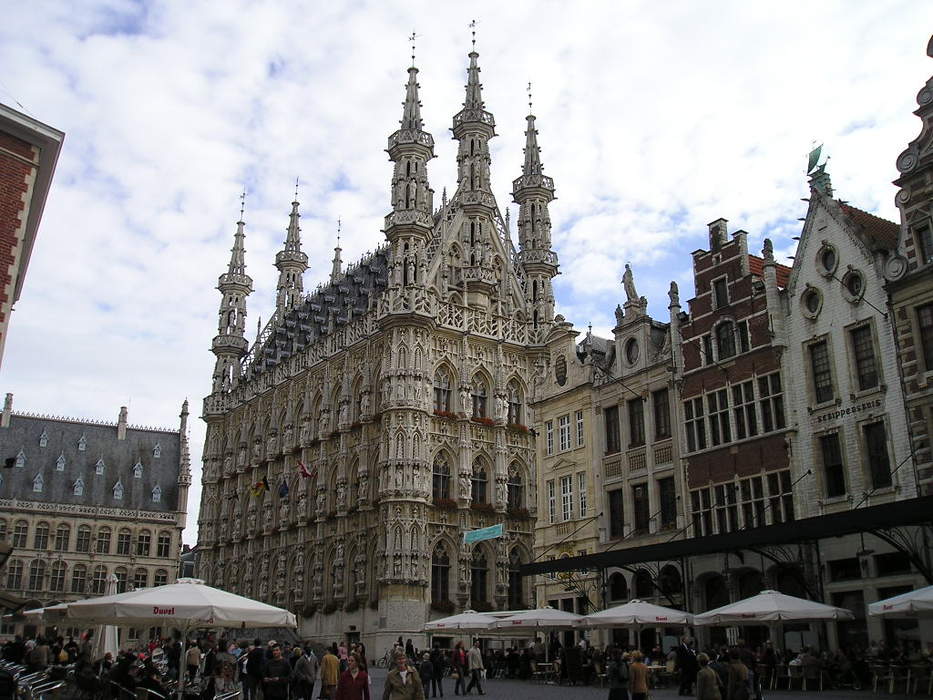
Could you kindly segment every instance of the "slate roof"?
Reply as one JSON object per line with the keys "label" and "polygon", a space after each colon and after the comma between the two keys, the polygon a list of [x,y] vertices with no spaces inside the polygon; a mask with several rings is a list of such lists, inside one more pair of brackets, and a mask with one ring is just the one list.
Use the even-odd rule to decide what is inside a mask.
{"label": "slate roof", "polygon": [[[776,268],[776,279],[779,288],[785,288],[788,282],[791,272],[791,268],[777,263]],[[749,270],[752,275],[759,277],[763,277],[763,268],[764,262],[763,258],[749,254]]]}
{"label": "slate roof", "polygon": [[320,338],[329,334],[335,328],[363,315],[388,286],[388,246],[383,246],[350,268],[335,283],[320,287],[298,308],[286,314],[283,320],[264,341],[250,365],[253,371],[260,372],[270,369]]}
{"label": "slate roof", "polygon": [[[96,423],[12,413],[9,427],[0,429],[0,497],[42,502],[70,504],[92,504],[98,506],[172,513],[178,506],[178,481],[180,469],[181,436],[179,432],[128,427],[125,440],[118,440],[116,423]],[[21,450],[25,456],[24,467],[2,468],[6,458],[16,458]],[[41,474],[44,483],[42,493],[33,491],[33,483],[37,474]],[[84,481],[84,495],[74,495],[74,484],[79,477]],[[114,498],[113,487],[120,480],[124,491],[122,500]],[[152,502],[152,491],[157,484],[161,490],[160,502]],[[134,478],[134,468],[138,460],[142,467],[142,478]],[[100,458],[104,463],[103,475],[96,474],[96,464]],[[65,458],[63,472],[56,469],[60,455]],[[46,447],[40,447],[40,438],[44,431],[47,437]],[[86,441],[86,450],[78,449],[82,435]],[[154,457],[155,446],[160,446],[160,457]]]}
{"label": "slate roof", "polygon": [[898,224],[869,213],[845,203],[839,202],[840,208],[857,230],[871,242],[875,244],[880,248],[888,250],[896,250],[899,232]]}

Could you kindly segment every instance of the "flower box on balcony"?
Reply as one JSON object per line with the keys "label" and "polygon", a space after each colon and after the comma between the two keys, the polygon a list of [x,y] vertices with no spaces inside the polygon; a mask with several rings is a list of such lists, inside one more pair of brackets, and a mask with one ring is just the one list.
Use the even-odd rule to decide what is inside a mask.
{"label": "flower box on balcony", "polygon": [[433,503],[434,507],[440,510],[453,511],[457,510],[457,503],[454,499],[446,498],[441,498],[437,499],[434,499]]}
{"label": "flower box on balcony", "polygon": [[491,427],[495,427],[495,420],[491,418],[487,417],[472,417],[471,420],[472,422]]}
{"label": "flower box on balcony", "polygon": [[438,417],[445,418],[451,420],[457,420],[457,414],[453,412],[442,410],[434,409],[434,415]]}
{"label": "flower box on balcony", "polygon": [[473,502],[470,506],[471,510],[486,513],[494,513],[495,511],[493,504],[489,503],[481,503]]}
{"label": "flower box on balcony", "polygon": [[525,433],[525,434],[529,433],[529,428],[523,424],[515,423],[506,425],[508,429],[516,432]]}

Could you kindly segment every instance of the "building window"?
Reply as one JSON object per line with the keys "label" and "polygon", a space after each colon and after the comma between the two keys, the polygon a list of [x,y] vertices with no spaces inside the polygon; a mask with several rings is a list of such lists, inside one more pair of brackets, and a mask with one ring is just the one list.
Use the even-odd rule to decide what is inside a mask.
{"label": "building window", "polygon": [[790,471],[786,470],[776,473],[768,474],[769,504],[773,523],[789,522],[795,519]]}
{"label": "building window", "polygon": [[549,523],[553,525],[556,521],[556,488],[554,479],[546,482],[547,492],[547,506]]}
{"label": "building window", "polygon": [[714,363],[712,339],[710,334],[707,334],[702,337],[704,364],[708,365]]}
{"label": "building window", "polygon": [[44,480],[41,473],[35,476],[33,480],[33,492],[40,493],[43,491],[44,485]]}
{"label": "building window", "polygon": [[21,589],[23,576],[24,565],[21,561],[15,560],[8,563],[7,568],[7,588],[12,591]]}
{"label": "building window", "polygon": [[60,561],[52,562],[51,568],[50,583],[49,589],[53,592],[64,592],[65,588],[65,582],[66,566],[64,562]]}
{"label": "building window", "polygon": [[736,354],[735,329],[734,323],[730,321],[726,321],[719,324],[715,330],[718,359],[721,360],[728,359]]}
{"label": "building window", "polygon": [[610,454],[621,452],[621,440],[619,418],[619,409],[617,405],[613,405],[605,408],[604,413],[606,441],[606,453]]}
{"label": "building window", "polygon": [[713,282],[713,288],[715,308],[721,308],[727,306],[729,301],[728,298],[727,279],[724,277],[718,279]]}
{"label": "building window", "polygon": [[748,321],[741,321],[736,324],[738,336],[739,346],[739,353],[747,353],[750,349],[750,340],[748,326]]}
{"label": "building window", "polygon": [[917,313],[919,337],[920,345],[924,360],[924,367],[927,372],[933,372],[933,303],[917,307]]}
{"label": "building window", "polygon": [[630,440],[629,447],[635,447],[645,445],[644,412],[644,406],[641,398],[637,398],[632,400],[627,401],[627,407],[629,422],[629,434]]}
{"label": "building window", "polygon": [[28,590],[33,591],[42,591],[44,587],[44,581],[46,569],[46,562],[42,560],[36,560],[31,562],[29,570]]}
{"label": "building window", "polygon": [[546,421],[545,424],[546,446],[546,455],[551,456],[554,450],[554,438],[553,421]]}
{"label": "building window", "polygon": [[818,437],[822,458],[825,495],[830,498],[846,495],[845,473],[838,433],[833,433]]}
{"label": "building window", "polygon": [[632,487],[633,503],[633,526],[636,533],[645,533],[649,531],[650,509],[647,484],[640,484]]}
{"label": "building window", "polygon": [[826,341],[820,341],[809,346],[811,373],[815,403],[820,404],[833,400],[835,396],[828,348]]}
{"label": "building window", "polygon": [[114,574],[117,584],[117,593],[123,593],[127,591],[128,575],[127,570],[123,567],[119,567],[115,569]]}
{"label": "building window", "polygon": [[48,443],[48,434],[46,429],[44,428],[42,433],[40,434],[39,441],[39,446],[42,448],[46,447]]}
{"label": "building window", "polygon": [[60,454],[56,461],[56,471],[60,472],[65,470],[66,462],[63,454]]}
{"label": "building window", "polygon": [[654,417],[655,439],[659,440],[671,438],[670,404],[669,406],[669,390],[666,388],[652,392],[652,398]]}
{"label": "building window", "polygon": [[864,325],[850,331],[850,335],[856,376],[859,390],[863,391],[874,388],[878,385],[879,379],[877,371],[872,333],[869,325]]}
{"label": "building window", "polygon": [[851,270],[842,278],[842,283],[844,290],[844,296],[851,302],[856,303],[861,299],[864,288],[864,282],[861,273],[855,270]]}
{"label": "building window", "polygon": [[28,530],[28,522],[21,520],[15,523],[13,530],[13,534],[11,543],[14,548],[26,548],[27,544]]}
{"label": "building window", "polygon": [[161,457],[161,445],[157,442],[153,449],[153,457],[157,459]]}
{"label": "building window", "polygon": [[624,495],[622,489],[616,489],[608,492],[609,512],[609,534],[611,538],[619,538],[624,536]]}
{"label": "building window", "polygon": [[588,507],[587,498],[587,481],[585,472],[580,472],[577,474],[578,480],[578,509],[579,517],[583,518],[587,516]]}
{"label": "building window", "polygon": [[518,469],[512,469],[508,475],[507,484],[507,509],[510,511],[516,511],[524,507],[523,481]]}
{"label": "building window", "polygon": [[40,522],[36,527],[34,534],[34,549],[39,550],[44,550],[48,549],[50,528],[48,523],[44,522]]}
{"label": "building window", "polygon": [[451,396],[449,375],[445,370],[441,369],[436,372],[434,379],[434,408],[435,412],[450,412],[450,396]]}
{"label": "building window", "polygon": [[488,568],[487,561],[481,550],[478,548],[474,550],[471,561],[471,602],[476,603],[487,603],[487,590]]}
{"label": "building window", "polygon": [[720,444],[731,442],[731,429],[729,419],[728,390],[722,389],[707,394],[707,401],[710,429],[711,446],[716,446]]}
{"label": "building window", "polygon": [[87,443],[86,437],[83,435],[78,439],[77,447],[78,451],[86,451]]}
{"label": "building window", "polygon": [[871,476],[872,486],[876,489],[891,486],[892,482],[885,427],[883,421],[871,423],[863,426],[863,431],[867,458]]}
{"label": "building window", "polygon": [[107,568],[101,565],[96,567],[93,572],[93,576],[91,582],[91,593],[99,595],[104,593],[106,588]]}
{"label": "building window", "polygon": [[487,503],[487,472],[480,462],[474,462],[471,484],[471,496],[473,503]]}
{"label": "building window", "polygon": [[111,530],[107,527],[103,527],[98,530],[96,545],[96,552],[102,554],[109,554],[111,546]]}
{"label": "building window", "polygon": [[133,581],[133,587],[137,590],[149,587],[148,586],[148,570],[141,568],[135,570]]}
{"label": "building window", "polygon": [[21,449],[18,453],[15,459],[15,468],[24,468],[26,461],[26,457],[24,451]]}
{"label": "building window", "polygon": [[487,392],[485,383],[477,377],[474,381],[472,389],[472,418],[483,418],[487,417]]}
{"label": "building window", "polygon": [[508,385],[507,408],[507,424],[512,425],[518,425],[522,424],[522,405],[520,388],[514,380]]}
{"label": "building window", "polygon": [[576,421],[576,444],[578,448],[584,445],[584,413],[582,410],[578,410],[575,415]]}
{"label": "building window", "polygon": [[166,558],[170,556],[171,544],[171,534],[167,532],[161,532],[158,537],[157,546],[157,557]]}
{"label": "building window", "polygon": [[74,482],[73,487],[73,495],[79,496],[83,496],[84,492],[84,481],[80,478]]}
{"label": "building window", "polygon": [[569,415],[558,416],[558,432],[559,450],[564,451],[569,450],[571,446],[570,417]]}
{"label": "building window", "polygon": [[95,467],[95,473],[98,475],[104,475],[105,464],[102,458],[96,462]]}
{"label": "building window", "polygon": [[777,372],[758,379],[759,406],[761,410],[762,426],[763,433],[785,428],[783,396],[780,373]]}
{"label": "building window", "polygon": [[686,432],[688,453],[706,448],[706,440],[704,410],[702,397],[687,400],[684,404],[685,414],[685,426]]}
{"label": "building window", "polygon": [[117,555],[129,555],[131,547],[131,534],[129,530],[122,528],[117,537]]}
{"label": "building window", "polygon": [[72,572],[71,587],[71,592],[74,593],[83,594],[86,589],[86,582],[87,574],[85,566],[79,564],[74,567]]}
{"label": "building window", "polygon": [[661,528],[671,528],[676,527],[677,511],[675,482],[673,476],[657,480],[660,510],[660,524]]}
{"label": "building window", "polygon": [[766,523],[765,517],[766,505],[762,477],[743,478],[739,483],[739,489],[745,528],[763,527]]}
{"label": "building window", "polygon": [[155,485],[151,492],[151,499],[153,503],[157,503],[161,502],[162,491],[160,485]]}
{"label": "building window", "polygon": [[122,500],[124,493],[124,488],[121,481],[117,480],[119,481],[114,485],[113,490],[113,498],[116,500]]}
{"label": "building window", "polygon": [[693,521],[697,536],[706,536],[714,534],[713,527],[712,509],[710,489],[706,487],[691,492],[692,509],[694,514]]}
{"label": "building window", "polygon": [[561,502],[562,521],[570,521],[573,517],[573,480],[571,475],[560,478]]}
{"label": "building window", "polygon": [[444,545],[439,545],[434,552],[432,558],[431,599],[434,603],[449,601],[449,579],[450,565],[449,556]]}
{"label": "building window", "polygon": [[80,553],[85,553],[90,552],[91,528],[85,524],[78,527],[76,545],[76,551]]}
{"label": "building window", "polygon": [[716,522],[719,534],[735,531],[739,529],[738,516],[738,510],[736,498],[736,488],[735,483],[729,483],[721,484],[714,486]]}
{"label": "building window", "polygon": [[142,463],[138,461],[134,466],[133,470],[134,474],[134,478],[141,479],[143,474],[143,468]]}
{"label": "building window", "polygon": [[521,560],[518,548],[513,548],[509,556],[508,581],[508,605],[509,609],[514,610],[524,608],[522,577],[520,572]]}
{"label": "building window", "polygon": [[166,585],[168,577],[167,571],[163,569],[160,569],[156,571],[154,578],[154,586]]}
{"label": "building window", "polygon": [[150,544],[151,536],[149,530],[142,530],[139,534],[137,539],[136,554],[138,556],[149,556],[150,550]]}
{"label": "building window", "polygon": [[914,236],[919,260],[924,264],[928,264],[933,263],[933,233],[931,233],[931,228],[927,225],[914,229]]}
{"label": "building window", "polygon": [[68,550],[70,538],[70,526],[66,524],[59,524],[56,530],[55,543],[55,551],[64,552]]}
{"label": "building window", "polygon": [[758,434],[753,381],[750,380],[733,386],[732,390],[736,433],[736,438],[740,441]]}
{"label": "building window", "polygon": [[433,482],[432,489],[433,499],[435,503],[440,500],[449,500],[451,496],[450,491],[450,468],[446,458],[443,454],[439,454],[434,458],[433,471]]}

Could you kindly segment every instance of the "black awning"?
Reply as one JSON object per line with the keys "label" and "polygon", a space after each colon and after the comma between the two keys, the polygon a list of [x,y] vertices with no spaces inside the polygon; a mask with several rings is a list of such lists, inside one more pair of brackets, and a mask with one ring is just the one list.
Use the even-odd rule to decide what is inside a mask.
{"label": "black awning", "polygon": [[933,495],[915,498],[772,525],[725,534],[674,540],[664,543],[600,552],[594,554],[536,562],[521,566],[520,573],[524,576],[554,572],[617,567],[649,561],[669,561],[691,556],[720,553],[770,545],[790,544],[829,538],[893,527],[933,523]]}

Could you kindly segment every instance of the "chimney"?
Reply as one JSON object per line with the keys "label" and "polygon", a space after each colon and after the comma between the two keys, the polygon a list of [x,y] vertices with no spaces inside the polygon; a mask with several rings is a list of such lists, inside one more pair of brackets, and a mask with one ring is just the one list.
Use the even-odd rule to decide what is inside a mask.
{"label": "chimney", "polygon": [[13,393],[7,393],[5,397],[4,407],[2,413],[2,418],[0,418],[0,427],[4,428],[8,428],[10,425],[13,401]]}
{"label": "chimney", "polygon": [[727,220],[722,217],[708,224],[709,232],[709,247],[711,251],[718,251],[727,242],[728,238]]}
{"label": "chimney", "polygon": [[117,429],[117,440],[126,440],[127,420],[127,407],[121,406],[119,414]]}

